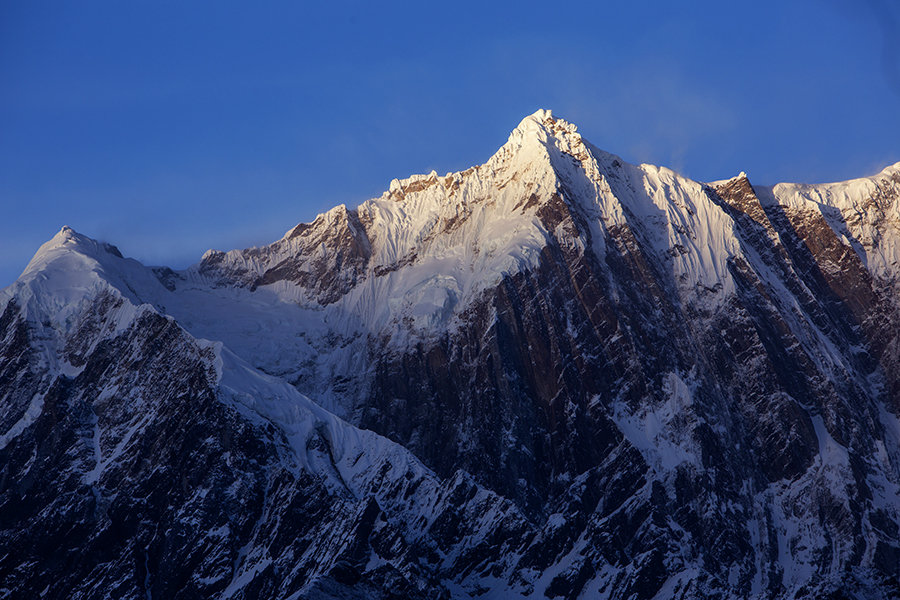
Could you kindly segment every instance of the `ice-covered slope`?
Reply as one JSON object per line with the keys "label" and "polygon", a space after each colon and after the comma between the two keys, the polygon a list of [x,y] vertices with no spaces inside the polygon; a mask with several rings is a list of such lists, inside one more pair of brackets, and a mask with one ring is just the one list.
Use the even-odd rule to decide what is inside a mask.
{"label": "ice-covered slope", "polygon": [[[871,177],[837,184],[753,186],[745,174],[721,182],[697,183],[664,168],[626,163],[583,140],[573,125],[541,110],[523,120],[489,162],[456,174],[412,176],[353,210],[340,206],[261,248],[209,253],[185,272],[146,267],[66,228],[39,251],[21,279],[0,295],[0,430],[0,549],[1,586],[34,592],[54,567],[41,557],[49,546],[67,547],[66,571],[49,595],[106,584],[127,594],[216,597],[388,597],[391,589],[406,597],[592,597],[874,598],[899,594],[900,564],[900,313],[897,298],[900,164]],[[122,556],[78,559],[80,539],[99,549],[113,539]]]}
{"label": "ice-covered slope", "polygon": [[851,248],[859,255],[872,275],[887,282],[894,282],[900,273],[900,247],[900,162],[886,168],[877,175],[838,183],[814,185],[792,184],[780,184],[762,191],[767,200],[790,210],[820,214],[842,243]]}
{"label": "ice-covered slope", "polygon": [[332,331],[352,338],[360,333],[382,335],[401,348],[421,338],[432,339],[446,331],[485,289],[495,286],[503,277],[533,266],[541,249],[546,245],[546,232],[536,213],[557,189],[556,174],[549,166],[548,141],[538,114],[528,118],[511,134],[509,142],[485,165],[440,177],[435,173],[392,182],[390,190],[350,211],[342,205],[318,217],[312,224],[295,226],[284,238],[268,247],[224,253],[208,252],[201,263],[184,274],[187,284],[175,283],[178,290],[199,286],[234,284],[277,296],[280,300],[323,311]]}
{"label": "ice-covered slope", "polygon": [[[752,265],[756,260],[737,230],[732,215],[707,193],[711,186],[689,180],[670,170],[650,165],[634,166],[583,141],[573,125],[553,117],[549,111],[539,111],[523,120],[503,146],[487,163],[459,173],[421,175],[391,182],[390,191],[351,210],[340,206],[290,230],[283,239],[263,248],[207,253],[201,262],[171,282],[181,291],[235,285],[328,315],[330,334],[376,334],[400,345],[440,335],[487,289],[494,288],[503,278],[534,267],[550,238],[578,246],[590,234],[593,253],[602,259],[609,233],[627,229],[672,269],[681,300],[702,310],[715,308],[736,291],[727,263],[738,257]],[[900,166],[894,165],[875,177],[818,186],[787,184],[759,190],[766,204],[822,214],[839,238],[856,249],[873,275],[888,281],[897,277],[898,208],[896,199]],[[574,209],[586,231],[559,229],[561,216]],[[272,353],[283,357],[290,349],[281,348]],[[259,364],[277,372],[284,366]]]}
{"label": "ice-covered slope", "polygon": [[[472,483],[463,472],[443,481],[402,447],[374,433],[353,427],[304,397],[291,385],[253,369],[219,342],[193,338],[173,320],[139,298],[165,297],[155,273],[102,244],[65,228],[41,249],[18,282],[3,292],[1,373],[3,413],[0,549],[0,584],[5,594],[73,598],[152,596],[177,597],[255,597],[262,588],[281,595],[379,597],[399,588],[408,597],[434,598],[432,567],[459,574],[458,562],[484,550],[477,529],[521,542],[528,525],[512,504]],[[408,553],[445,552],[436,566],[423,569],[405,562]],[[432,523],[461,520],[459,512],[467,518],[453,527],[471,534],[449,538],[428,530]],[[43,554],[53,546],[53,561]]]}

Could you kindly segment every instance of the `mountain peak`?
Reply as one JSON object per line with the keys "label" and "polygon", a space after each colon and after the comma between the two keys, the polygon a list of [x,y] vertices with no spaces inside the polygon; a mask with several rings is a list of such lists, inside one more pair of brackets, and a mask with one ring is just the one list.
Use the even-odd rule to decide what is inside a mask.
{"label": "mountain peak", "polygon": [[89,239],[75,231],[74,229],[67,225],[64,225],[46,244],[53,243],[56,245],[61,245],[72,242],[76,243],[80,240]]}
{"label": "mountain peak", "polygon": [[569,170],[568,159],[559,160],[565,155],[576,158],[589,172],[596,171],[596,165],[589,164],[592,151],[579,134],[576,125],[564,119],[554,116],[551,110],[540,109],[522,120],[516,128],[511,132],[508,140],[490,160],[486,166],[493,168],[508,164],[510,160],[521,167],[529,165],[525,168],[549,168],[553,170]]}
{"label": "mountain peak", "polygon": [[531,125],[543,126],[554,121],[555,121],[551,110],[547,109],[538,109],[538,110],[522,119],[522,120],[516,128],[517,129],[527,130]]}
{"label": "mountain peak", "polygon": [[[208,254],[182,274],[119,258],[112,248],[64,226],[38,253],[24,276],[0,293],[0,502],[14,520],[0,535],[0,547],[17,545],[17,560],[0,560],[0,586],[17,597],[71,597],[111,588],[123,596],[173,596],[188,581],[191,595],[375,597],[592,597],[609,592],[640,599],[681,595],[699,598],[896,597],[900,525],[900,299],[900,174],[821,185],[751,186],[745,174],[704,185],[662,167],[629,164],[584,142],[574,126],[542,109],[524,119],[488,163],[441,177],[435,172],[394,181],[386,194],[350,209],[341,204],[268,246]],[[58,554],[80,558],[61,565]]]}
{"label": "mountain peak", "polygon": [[[113,257],[117,259],[123,259],[122,255],[118,248],[111,244],[99,241],[78,232],[69,226],[63,226],[56,234],[39,248],[23,272],[23,276],[44,270],[52,263],[59,260],[71,260],[65,257],[80,257],[82,258],[71,258],[81,265],[85,260],[101,263],[109,260]],[[72,264],[66,263],[69,268],[75,268]]]}
{"label": "mountain peak", "polygon": [[92,254],[91,250],[99,246],[98,242],[89,237],[79,233],[69,226],[65,225],[57,233],[40,247],[34,257],[32,262],[47,254],[60,249],[72,250],[79,251],[86,254]]}
{"label": "mountain peak", "polygon": [[540,109],[523,119],[510,135],[510,142],[525,137],[532,137],[537,136],[542,142],[551,137],[557,137],[574,136],[579,142],[582,138],[577,132],[576,125],[561,118],[555,117],[550,109]]}

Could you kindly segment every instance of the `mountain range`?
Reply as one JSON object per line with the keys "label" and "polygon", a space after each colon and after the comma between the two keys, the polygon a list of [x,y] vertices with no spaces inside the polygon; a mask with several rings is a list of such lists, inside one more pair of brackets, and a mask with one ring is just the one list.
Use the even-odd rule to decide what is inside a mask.
{"label": "mountain range", "polygon": [[873,599],[900,595],[900,162],[873,176],[840,183],[755,185],[744,175],[717,182],[695,182],[665,168],[631,164],[584,141],[575,126],[542,109],[524,119],[487,163],[458,173],[418,175],[391,182],[389,191],[352,209],[340,205],[265,247],[208,253],[186,270],[147,266],[67,227],[40,248],[17,282],[0,292],[0,598],[281,598],[286,599],[647,598]]}

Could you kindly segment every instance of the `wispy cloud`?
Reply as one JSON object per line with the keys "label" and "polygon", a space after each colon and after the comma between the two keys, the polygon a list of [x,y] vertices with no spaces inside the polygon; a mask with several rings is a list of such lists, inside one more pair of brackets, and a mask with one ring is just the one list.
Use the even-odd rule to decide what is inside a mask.
{"label": "wispy cloud", "polygon": [[868,6],[875,17],[875,21],[882,31],[882,54],[881,58],[883,71],[888,84],[894,92],[900,95],[900,4],[886,0],[868,0]]}
{"label": "wispy cloud", "polygon": [[562,61],[548,60],[547,69],[552,71],[553,84],[546,84],[552,108],[568,119],[577,123],[589,136],[591,141],[608,150],[625,154],[626,159],[667,165],[682,172],[689,163],[689,155],[703,146],[718,142],[738,129],[739,119],[732,103],[714,86],[687,73],[680,65],[662,60],[619,61],[613,64],[589,65],[573,62],[561,69]]}

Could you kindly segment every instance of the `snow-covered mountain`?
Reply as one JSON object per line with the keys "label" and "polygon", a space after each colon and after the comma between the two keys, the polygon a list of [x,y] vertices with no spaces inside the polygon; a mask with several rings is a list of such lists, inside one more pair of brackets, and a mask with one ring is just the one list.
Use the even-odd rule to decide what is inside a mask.
{"label": "snow-covered mountain", "polygon": [[632,165],[583,141],[573,125],[540,110],[525,119],[488,163],[458,173],[412,176],[352,210],[341,205],[262,248],[209,253],[186,271],[147,267],[66,227],[40,249],[19,280],[0,294],[0,597],[99,598],[880,598],[900,595],[900,162],[873,177],[833,184],[753,186],[745,175],[701,184],[658,166]]}

